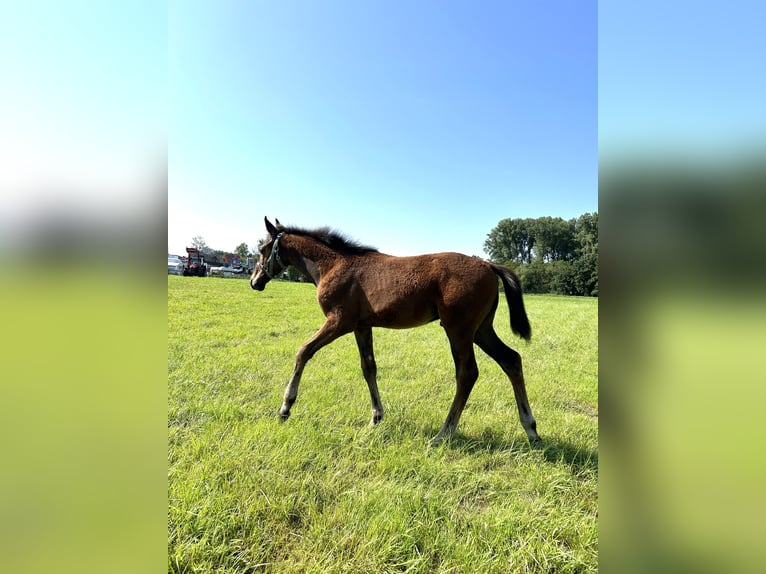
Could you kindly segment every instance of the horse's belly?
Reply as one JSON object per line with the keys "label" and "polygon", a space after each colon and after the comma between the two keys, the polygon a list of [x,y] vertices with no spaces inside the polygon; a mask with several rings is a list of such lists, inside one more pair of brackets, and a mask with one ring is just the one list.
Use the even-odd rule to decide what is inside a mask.
{"label": "horse's belly", "polygon": [[425,273],[419,267],[415,267],[407,261],[416,258],[389,258],[397,264],[378,267],[373,273],[372,267],[365,268],[365,274],[359,279],[367,313],[363,313],[371,326],[390,328],[409,328],[426,324],[439,318],[436,302],[438,291],[434,284],[434,278]]}
{"label": "horse's belly", "polygon": [[419,326],[433,321],[439,318],[438,312],[435,304],[414,304],[414,306],[411,301],[398,304],[375,309],[371,314],[368,319],[370,326],[399,329],[400,328],[410,328]]}

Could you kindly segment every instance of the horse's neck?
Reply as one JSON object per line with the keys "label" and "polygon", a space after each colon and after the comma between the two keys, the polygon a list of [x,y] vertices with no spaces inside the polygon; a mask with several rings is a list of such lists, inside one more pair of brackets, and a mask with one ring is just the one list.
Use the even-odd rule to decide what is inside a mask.
{"label": "horse's neck", "polygon": [[322,274],[326,273],[337,261],[340,255],[325,245],[312,238],[298,237],[290,246],[294,252],[297,260],[294,264],[301,272],[310,276],[313,280],[315,284],[318,284]]}

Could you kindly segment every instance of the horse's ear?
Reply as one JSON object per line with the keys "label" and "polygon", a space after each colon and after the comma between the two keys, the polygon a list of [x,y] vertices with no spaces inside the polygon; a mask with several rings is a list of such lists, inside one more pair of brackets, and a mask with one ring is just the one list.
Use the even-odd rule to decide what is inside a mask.
{"label": "horse's ear", "polygon": [[270,223],[267,217],[264,217],[265,226],[267,231],[271,237],[276,237],[277,233],[277,231],[275,227]]}
{"label": "horse's ear", "polygon": [[283,227],[282,225],[276,217],[275,220],[276,226],[278,229]]}

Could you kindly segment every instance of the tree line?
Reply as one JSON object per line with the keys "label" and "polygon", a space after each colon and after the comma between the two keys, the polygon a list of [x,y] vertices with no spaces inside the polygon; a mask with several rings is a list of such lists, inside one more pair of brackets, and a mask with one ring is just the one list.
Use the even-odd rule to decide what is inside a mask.
{"label": "tree line", "polygon": [[552,293],[570,295],[598,296],[598,212],[584,214],[576,218],[565,220],[559,217],[551,217],[503,219],[488,235],[483,248],[491,261],[511,267],[520,278],[525,292],[534,293]]}

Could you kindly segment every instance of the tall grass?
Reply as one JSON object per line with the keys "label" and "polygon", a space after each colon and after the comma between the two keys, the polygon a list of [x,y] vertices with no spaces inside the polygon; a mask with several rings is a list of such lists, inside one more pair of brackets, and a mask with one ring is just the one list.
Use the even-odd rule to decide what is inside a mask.
{"label": "tall grass", "polygon": [[308,363],[290,421],[281,424],[276,415],[297,348],[324,322],[311,285],[271,282],[263,293],[253,293],[246,282],[232,279],[168,277],[168,572],[594,572],[597,568],[598,407],[597,402],[597,300],[531,295],[524,298],[534,333],[529,345],[511,335],[504,297],[494,323],[499,336],[522,353],[529,395],[544,445],[531,448],[519,422],[510,382],[495,363],[478,351],[480,375],[453,440],[439,447],[428,444],[444,420],[454,392],[454,370],[446,337],[437,322],[410,331],[374,330],[379,387],[386,414],[380,426],[369,428],[370,405],[353,336],[345,336],[322,350]]}

